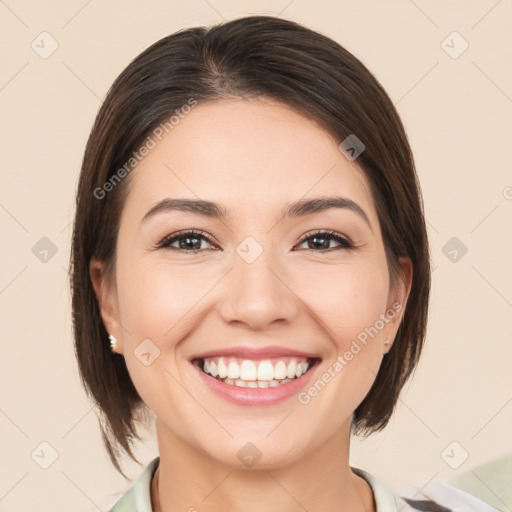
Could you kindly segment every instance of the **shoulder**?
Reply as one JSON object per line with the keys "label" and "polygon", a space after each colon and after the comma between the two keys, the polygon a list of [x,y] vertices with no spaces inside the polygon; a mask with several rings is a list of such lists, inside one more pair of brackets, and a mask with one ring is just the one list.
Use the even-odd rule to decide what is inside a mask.
{"label": "shoulder", "polygon": [[469,512],[500,512],[499,510],[469,493],[445,483],[437,482],[432,482],[419,491],[405,485],[398,489],[392,490],[377,478],[368,472],[359,468],[351,467],[352,471],[359,476],[363,477],[369,484],[373,492],[377,512],[414,512],[418,511],[429,512],[453,512],[461,510]]}
{"label": "shoulder", "polygon": [[403,510],[422,510],[436,512],[453,512],[461,510],[472,512],[500,512],[499,510],[470,493],[456,487],[445,482],[433,481],[424,486],[421,490],[406,492],[405,491],[400,494],[399,502],[406,504]]}
{"label": "shoulder", "polygon": [[397,503],[395,497],[389,488],[384,483],[368,472],[362,469],[351,466],[352,472],[366,480],[372,490],[375,503],[376,512],[397,512]]}
{"label": "shoulder", "polygon": [[108,512],[153,512],[151,504],[151,482],[153,475],[159,464],[159,457],[155,457],[145,468],[132,485],[118,500]]}

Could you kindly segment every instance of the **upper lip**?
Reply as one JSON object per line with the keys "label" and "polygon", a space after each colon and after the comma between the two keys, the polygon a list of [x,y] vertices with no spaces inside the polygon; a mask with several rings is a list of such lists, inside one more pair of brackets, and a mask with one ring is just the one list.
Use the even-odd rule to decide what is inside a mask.
{"label": "upper lip", "polygon": [[229,347],[212,350],[191,356],[191,360],[225,356],[237,357],[245,359],[252,359],[256,360],[268,358],[291,357],[297,357],[309,359],[315,358],[319,358],[319,356],[311,353],[278,346],[269,346],[258,348],[247,346],[239,346],[235,347]]}

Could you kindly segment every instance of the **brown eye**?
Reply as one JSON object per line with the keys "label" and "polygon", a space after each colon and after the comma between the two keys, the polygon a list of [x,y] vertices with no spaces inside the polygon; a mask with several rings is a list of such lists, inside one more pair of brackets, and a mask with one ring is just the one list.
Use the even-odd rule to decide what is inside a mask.
{"label": "brown eye", "polygon": [[[321,252],[330,250],[343,249],[347,249],[349,250],[355,247],[349,239],[338,233],[331,231],[319,231],[304,237],[298,245],[301,245],[307,242],[308,247],[305,248],[308,250],[316,250]],[[337,243],[339,247],[331,247],[332,240]]]}
{"label": "brown eye", "polygon": [[168,248],[168,249],[194,253],[209,249],[201,248],[202,241],[205,241],[211,245],[214,244],[202,232],[196,231],[186,231],[168,236],[158,244],[158,248]]}

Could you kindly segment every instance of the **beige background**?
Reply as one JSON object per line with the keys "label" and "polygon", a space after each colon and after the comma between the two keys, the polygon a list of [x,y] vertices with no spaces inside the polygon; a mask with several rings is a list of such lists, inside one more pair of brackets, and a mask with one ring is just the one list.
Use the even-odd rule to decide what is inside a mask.
{"label": "beige background", "polygon": [[[8,0],[0,3],[3,62],[0,72],[1,158],[0,220],[2,231],[0,290],[1,321],[0,442],[1,454],[0,511],[105,511],[129,485],[111,466],[102,445],[95,413],[81,388],[73,353],[67,273],[75,188],[85,143],[100,102],[113,80],[134,56],[158,39],[186,26],[205,25],[251,13],[267,13],[298,21],[335,39],[356,55],[375,73],[397,106],[410,137],[423,189],[434,265],[431,315],[425,354],[412,382],[404,390],[395,416],[385,432],[353,445],[351,464],[366,469],[390,485],[402,480],[419,489],[431,480],[448,480],[512,450],[512,359],[512,241],[510,223],[512,207],[511,142],[512,127],[511,0],[459,1],[266,1],[192,0],[188,2],[94,1],[43,2]],[[457,237],[469,250],[454,263],[442,251],[450,238]],[[152,433],[137,452],[144,465],[158,454]],[[457,469],[452,469],[441,455],[454,440],[452,460],[467,451],[470,457]],[[47,237],[58,251],[41,262],[42,238]],[[126,469],[133,478],[143,469],[128,462]],[[53,449],[59,456],[46,470],[39,465],[50,460]],[[52,38],[59,46],[47,59],[40,55],[52,49]],[[456,58],[466,40],[468,49]]]}

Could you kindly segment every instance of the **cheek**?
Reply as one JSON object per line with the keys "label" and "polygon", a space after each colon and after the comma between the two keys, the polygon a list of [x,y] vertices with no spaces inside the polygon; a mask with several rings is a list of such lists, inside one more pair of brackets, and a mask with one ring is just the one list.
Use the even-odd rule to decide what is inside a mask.
{"label": "cheek", "polygon": [[340,265],[329,270],[329,272],[322,271],[306,274],[309,278],[302,280],[305,287],[302,294],[308,304],[325,327],[328,335],[336,342],[338,350],[346,350],[350,344],[360,333],[373,326],[379,320],[379,316],[385,312],[389,290],[389,284],[387,272],[383,271],[380,265],[359,263],[351,265]]}
{"label": "cheek", "polygon": [[[299,402],[306,404],[312,403],[318,417],[348,417],[364,399],[371,387],[379,370],[383,355],[382,348],[383,326],[382,315],[386,313],[389,285],[387,272],[377,265],[362,265],[341,266],[327,275],[320,273],[310,277],[312,282],[316,283],[316,292],[310,294],[308,304],[325,329],[330,345],[322,371],[314,382],[299,397]],[[337,424],[333,424],[331,428],[335,429]]]}
{"label": "cheek", "polygon": [[181,380],[180,373],[178,348],[180,340],[188,335],[196,319],[196,312],[200,310],[201,298],[215,282],[211,273],[204,275],[197,269],[187,268],[160,262],[156,263],[146,261],[130,261],[119,265],[118,278],[119,314],[123,328],[124,356],[131,379],[140,396],[152,411],[162,412],[162,404],[179,403],[182,391],[175,379]]}
{"label": "cheek", "polygon": [[130,265],[120,270],[119,277],[120,316],[130,334],[131,343],[135,343],[140,338],[150,338],[157,344],[163,347],[164,341],[168,344],[169,339],[179,339],[180,335],[186,332],[187,326],[194,317],[195,311],[199,311],[201,299],[217,280],[206,267],[169,265],[168,263]]}

